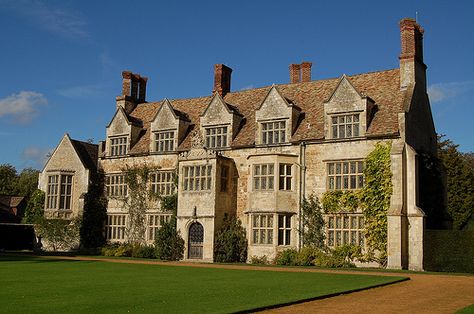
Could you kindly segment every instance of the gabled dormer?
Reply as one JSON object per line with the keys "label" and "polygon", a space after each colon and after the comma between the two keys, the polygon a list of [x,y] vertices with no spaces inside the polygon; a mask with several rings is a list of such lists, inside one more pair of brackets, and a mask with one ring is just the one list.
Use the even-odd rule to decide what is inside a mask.
{"label": "gabled dormer", "polygon": [[237,134],[243,116],[237,111],[237,109],[225,103],[220,94],[216,92],[208,105],[200,117],[201,134],[204,140],[204,147],[212,149],[220,149],[230,147],[230,144]]}
{"label": "gabled dormer", "polygon": [[334,139],[355,138],[365,136],[375,104],[371,98],[361,93],[355,88],[346,75],[343,75],[339,81],[335,89],[329,98],[324,104],[325,130],[325,139]]}
{"label": "gabled dormer", "polygon": [[116,112],[106,129],[106,157],[119,157],[128,155],[130,148],[137,140],[142,129],[142,127],[139,122],[129,118],[122,107],[118,107]]}
{"label": "gabled dormer", "polygon": [[165,99],[162,104],[151,123],[150,144],[150,152],[159,153],[175,152],[178,146],[184,138],[190,122],[186,116],[173,108],[169,100]]}
{"label": "gabled dormer", "polygon": [[289,142],[293,133],[296,129],[298,118],[301,110],[295,105],[282,96],[275,85],[273,85],[260,106],[255,113],[257,129],[255,136],[255,143],[258,145],[271,145],[285,143]]}

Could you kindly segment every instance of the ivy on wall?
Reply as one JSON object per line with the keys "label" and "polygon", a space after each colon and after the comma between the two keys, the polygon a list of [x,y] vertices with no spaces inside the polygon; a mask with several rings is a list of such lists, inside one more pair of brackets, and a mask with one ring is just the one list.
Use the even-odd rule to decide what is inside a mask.
{"label": "ivy on wall", "polygon": [[340,190],[334,191],[329,191],[323,194],[322,200],[323,206],[326,213],[345,212],[355,212],[360,206],[360,199],[361,195],[360,191],[356,191],[348,190],[344,191]]}
{"label": "ivy on wall", "polygon": [[364,214],[365,226],[365,237],[368,250],[366,260],[374,260],[385,267],[387,259],[387,214],[390,204],[390,198],[392,194],[392,179],[390,153],[391,147],[391,143],[377,143],[374,149],[366,158],[364,171],[365,183],[364,188],[358,191],[353,191],[349,190],[343,191],[329,191],[323,194],[322,201],[325,213],[346,212],[354,212],[360,208]]}

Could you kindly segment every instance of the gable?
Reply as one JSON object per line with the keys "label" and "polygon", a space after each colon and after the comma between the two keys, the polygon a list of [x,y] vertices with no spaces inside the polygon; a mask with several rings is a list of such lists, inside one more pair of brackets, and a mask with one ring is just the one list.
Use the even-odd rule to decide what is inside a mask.
{"label": "gable", "polygon": [[65,134],[58,145],[53,152],[51,156],[44,166],[43,172],[49,170],[71,170],[73,171],[85,169],[85,167],[76,150],[68,134]]}
{"label": "gable", "polygon": [[231,123],[232,118],[233,114],[228,107],[224,102],[220,95],[216,93],[210,102],[206,109],[201,116],[201,124],[205,125],[212,124],[216,124]]}
{"label": "gable", "polygon": [[256,119],[259,120],[269,119],[288,118],[292,117],[292,110],[291,106],[287,101],[280,93],[274,85],[270,90],[262,103],[256,112]]}
{"label": "gable", "polygon": [[168,99],[165,99],[162,104],[154,118],[151,124],[152,131],[156,130],[175,129],[177,128],[177,120],[179,119],[175,114],[173,109]]}
{"label": "gable", "polygon": [[351,83],[345,75],[343,75],[338,84],[336,88],[327,102],[331,102],[343,104],[351,103],[359,101],[362,98],[361,95]]}
{"label": "gable", "polygon": [[107,127],[107,136],[125,134],[130,134],[131,124],[124,111],[121,107],[119,108],[118,108],[114,116],[111,121]]}

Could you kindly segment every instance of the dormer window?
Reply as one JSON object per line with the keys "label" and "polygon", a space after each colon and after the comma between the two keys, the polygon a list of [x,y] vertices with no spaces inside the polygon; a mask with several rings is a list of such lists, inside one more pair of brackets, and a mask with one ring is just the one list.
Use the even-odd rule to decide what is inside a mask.
{"label": "dormer window", "polygon": [[110,139],[111,148],[110,149],[110,156],[122,156],[127,154],[127,138],[128,137],[125,136],[121,137],[115,137]]}
{"label": "dormer window", "polygon": [[160,152],[167,152],[174,151],[175,149],[174,145],[175,139],[175,132],[173,131],[163,131],[159,132],[155,132],[155,151]]}
{"label": "dormer window", "polygon": [[332,133],[331,131],[332,138],[345,138],[358,137],[359,135],[360,123],[359,114],[345,114],[341,115],[335,115],[331,116],[331,121]]}
{"label": "dormer window", "polygon": [[223,148],[228,146],[227,142],[228,132],[228,128],[229,127],[226,126],[222,127],[211,127],[205,128],[205,144],[207,148]]}
{"label": "dormer window", "polygon": [[282,143],[286,142],[286,121],[276,121],[274,122],[267,122],[261,123],[262,137],[262,144],[266,144],[269,145]]}

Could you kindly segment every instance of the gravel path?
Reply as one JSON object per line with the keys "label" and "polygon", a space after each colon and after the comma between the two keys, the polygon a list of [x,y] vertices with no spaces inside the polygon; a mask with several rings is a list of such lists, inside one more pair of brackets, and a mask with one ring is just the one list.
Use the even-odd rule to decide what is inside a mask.
{"label": "gravel path", "polygon": [[462,275],[439,275],[418,273],[414,274],[410,273],[371,272],[336,270],[326,270],[307,268],[294,268],[259,266],[211,264],[180,262],[164,262],[141,260],[132,260],[82,257],[47,257],[50,258],[103,261],[119,263],[153,264],[175,266],[184,266],[218,268],[235,269],[246,269],[280,271],[366,274],[388,276],[407,276],[410,280],[395,284],[319,300],[311,301],[266,311],[270,313],[452,313],[474,303],[474,276]]}

